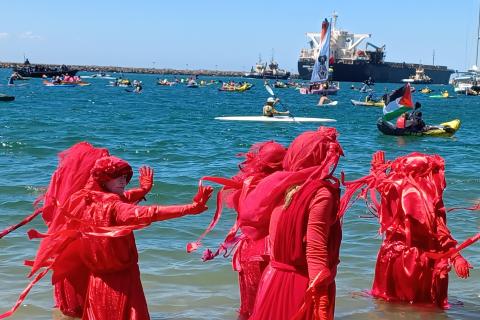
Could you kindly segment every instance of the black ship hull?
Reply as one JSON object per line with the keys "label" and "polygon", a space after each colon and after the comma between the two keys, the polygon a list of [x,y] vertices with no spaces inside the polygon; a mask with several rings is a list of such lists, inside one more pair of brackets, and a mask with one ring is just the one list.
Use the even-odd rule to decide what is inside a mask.
{"label": "black ship hull", "polygon": [[73,76],[79,71],[77,70],[70,69],[61,71],[54,70],[34,71],[33,71],[23,68],[14,68],[13,71],[17,72],[20,76],[24,77],[39,78],[46,77],[50,78],[56,76],[68,75]]}
{"label": "black ship hull", "polygon": [[[406,79],[415,74],[416,68],[423,67],[426,75],[430,76],[432,84],[448,84],[450,76],[454,71],[443,66],[438,66],[422,65],[406,63],[397,63],[387,62],[376,64],[365,62],[357,62],[352,64],[342,63],[335,63],[331,66],[333,70],[332,80],[336,81],[357,82],[362,82],[371,77],[375,82],[384,83],[401,83],[402,79]],[[299,59],[298,64],[299,78],[306,80],[310,80],[314,63],[314,59]]]}

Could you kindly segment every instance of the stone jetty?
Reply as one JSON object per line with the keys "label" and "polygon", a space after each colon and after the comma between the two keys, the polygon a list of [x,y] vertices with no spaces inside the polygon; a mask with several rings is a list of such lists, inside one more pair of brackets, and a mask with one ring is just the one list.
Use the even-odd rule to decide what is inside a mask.
{"label": "stone jetty", "polygon": [[[107,66],[81,65],[68,65],[68,67],[82,71],[98,73],[104,72],[107,73],[131,73],[154,74],[188,75],[212,76],[227,77],[232,77],[243,76],[246,72],[238,71],[231,71],[209,70],[202,69],[194,70],[161,68],[147,68],[129,67]],[[23,66],[23,63],[9,62],[0,62],[0,68],[10,68]],[[31,63],[30,65],[33,66],[37,65],[40,66],[56,68],[62,65],[50,64],[35,64]]]}

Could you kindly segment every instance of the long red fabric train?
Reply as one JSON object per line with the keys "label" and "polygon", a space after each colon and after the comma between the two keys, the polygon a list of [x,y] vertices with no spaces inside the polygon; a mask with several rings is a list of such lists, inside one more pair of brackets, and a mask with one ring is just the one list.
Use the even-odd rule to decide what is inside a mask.
{"label": "long red fabric train", "polygon": [[[64,220],[58,230],[51,229],[46,235],[33,230],[29,232],[31,238],[43,238],[34,261],[29,264],[33,267],[29,276],[38,274],[22,294],[13,308],[0,316],[0,319],[10,316],[19,306],[33,285],[41,279],[49,270],[53,271],[52,279],[53,284],[69,275],[74,276],[80,263],[85,276],[77,285],[85,285],[85,291],[72,291],[83,300],[82,319],[123,320],[141,320],[150,319],[140,280],[138,265],[138,255],[132,231],[145,227],[154,222],[180,217],[189,214],[197,214],[207,210],[206,203],[214,190],[210,187],[200,187],[191,204],[175,206],[139,206],[128,202],[123,193],[123,189],[132,176],[132,170],[129,164],[123,160],[112,156],[107,156],[96,160],[86,184],[82,189],[70,195],[56,213],[58,221]],[[124,179],[119,192],[109,187],[110,180]],[[133,196],[138,198],[141,194],[138,189]]]}

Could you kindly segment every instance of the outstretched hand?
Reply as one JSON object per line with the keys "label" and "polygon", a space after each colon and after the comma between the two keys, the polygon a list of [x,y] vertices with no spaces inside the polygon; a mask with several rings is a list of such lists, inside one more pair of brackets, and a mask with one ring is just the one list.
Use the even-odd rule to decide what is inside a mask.
{"label": "outstretched hand", "polygon": [[139,184],[140,188],[144,190],[147,193],[151,190],[153,186],[153,182],[154,172],[152,168],[148,166],[142,166],[139,170],[140,175],[139,176]]}
{"label": "outstretched hand", "polygon": [[196,194],[193,199],[193,207],[191,212],[190,210],[190,214],[198,214],[207,210],[208,208],[206,205],[213,192],[213,188],[210,186],[204,186],[200,185]]}
{"label": "outstretched hand", "polygon": [[464,258],[460,255],[455,258],[453,263],[455,271],[458,277],[465,279],[469,277],[469,269],[473,269],[472,265]]}
{"label": "outstretched hand", "polygon": [[372,157],[371,165],[371,169],[372,171],[376,169],[378,167],[384,164],[385,164],[385,155],[384,151],[380,151],[382,150],[375,152]]}

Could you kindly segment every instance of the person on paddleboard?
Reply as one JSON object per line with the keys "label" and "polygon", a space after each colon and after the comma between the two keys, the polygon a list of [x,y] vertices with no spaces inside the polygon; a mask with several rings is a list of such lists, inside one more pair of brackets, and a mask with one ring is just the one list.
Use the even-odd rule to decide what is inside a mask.
{"label": "person on paddleboard", "polygon": [[279,103],[281,99],[277,98],[269,97],[267,100],[267,101],[263,108],[263,116],[272,117],[274,117],[276,115],[289,115],[290,113],[288,110],[284,112],[279,111],[275,109],[275,105]]}
{"label": "person on paddleboard", "polygon": [[332,102],[328,97],[326,93],[324,92],[319,100],[318,105],[323,105],[328,104]]}

